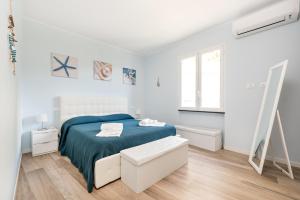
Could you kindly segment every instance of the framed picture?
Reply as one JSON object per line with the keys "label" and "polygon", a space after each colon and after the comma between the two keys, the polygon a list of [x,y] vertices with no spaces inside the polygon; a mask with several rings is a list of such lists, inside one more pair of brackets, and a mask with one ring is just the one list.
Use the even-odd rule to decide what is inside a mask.
{"label": "framed picture", "polygon": [[124,67],[123,70],[123,84],[134,85],[136,85],[136,70],[134,69],[132,69]]}
{"label": "framed picture", "polygon": [[95,60],[94,63],[94,79],[97,80],[104,80],[108,81],[112,79],[112,64],[111,64],[104,62]]}
{"label": "framed picture", "polygon": [[78,62],[77,58],[66,55],[54,53],[52,53],[51,56],[51,68],[52,76],[70,78],[78,78]]}

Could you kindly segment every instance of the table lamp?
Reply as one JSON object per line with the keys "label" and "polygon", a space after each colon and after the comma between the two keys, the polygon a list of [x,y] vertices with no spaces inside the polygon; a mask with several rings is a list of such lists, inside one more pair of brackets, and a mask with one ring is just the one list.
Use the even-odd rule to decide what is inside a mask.
{"label": "table lamp", "polygon": [[44,127],[44,123],[47,122],[48,122],[48,118],[47,114],[44,113],[37,116],[37,122],[43,123],[42,124],[42,130],[47,129],[45,128]]}
{"label": "table lamp", "polygon": [[139,109],[137,109],[135,113],[137,119],[138,117],[138,120],[141,116],[141,110]]}

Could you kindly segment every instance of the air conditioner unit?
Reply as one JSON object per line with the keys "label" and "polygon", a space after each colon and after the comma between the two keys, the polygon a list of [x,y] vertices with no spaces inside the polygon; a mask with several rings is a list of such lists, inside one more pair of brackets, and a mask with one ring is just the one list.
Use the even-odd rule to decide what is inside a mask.
{"label": "air conditioner unit", "polygon": [[259,32],[267,30],[283,25],[297,21],[299,16],[299,0],[283,0],[263,9],[245,16],[233,22],[232,29],[233,33],[236,38],[240,38]]}

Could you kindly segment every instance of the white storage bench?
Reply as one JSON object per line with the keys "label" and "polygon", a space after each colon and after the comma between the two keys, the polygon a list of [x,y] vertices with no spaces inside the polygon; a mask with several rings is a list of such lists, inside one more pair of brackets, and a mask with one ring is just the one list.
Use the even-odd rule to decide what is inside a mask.
{"label": "white storage bench", "polygon": [[182,166],[187,162],[188,140],[186,139],[175,136],[170,136],[165,138],[121,151],[121,180],[134,191],[138,193],[143,191],[157,182],[170,174]]}
{"label": "white storage bench", "polygon": [[189,144],[195,146],[212,151],[217,151],[221,149],[222,147],[222,140],[221,131],[220,129],[216,129],[197,127],[192,127],[180,125],[175,125],[177,134],[189,140]]}

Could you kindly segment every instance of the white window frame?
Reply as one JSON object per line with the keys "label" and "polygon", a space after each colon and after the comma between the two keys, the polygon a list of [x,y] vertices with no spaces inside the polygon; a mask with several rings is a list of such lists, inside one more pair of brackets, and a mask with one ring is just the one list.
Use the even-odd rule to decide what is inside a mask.
{"label": "white window frame", "polygon": [[[224,108],[224,62],[224,52],[225,50],[224,45],[216,45],[218,46],[211,47],[197,52],[193,54],[190,54],[180,59],[179,74],[180,93],[179,100],[179,111],[187,111],[212,112],[223,113],[225,109]],[[201,91],[201,68],[202,70],[201,63],[201,55],[212,51],[217,50],[217,49],[221,49],[220,70],[220,108],[210,108],[200,107],[201,103],[201,95],[200,97]],[[181,78],[182,72],[181,74],[182,68],[181,61],[185,59],[194,56],[196,56],[196,73],[197,71],[196,78],[197,83],[196,88],[196,107],[181,107],[182,89]]]}

